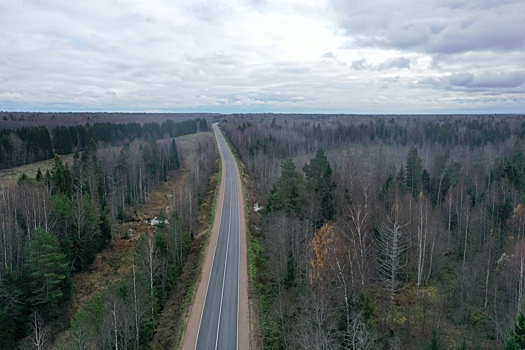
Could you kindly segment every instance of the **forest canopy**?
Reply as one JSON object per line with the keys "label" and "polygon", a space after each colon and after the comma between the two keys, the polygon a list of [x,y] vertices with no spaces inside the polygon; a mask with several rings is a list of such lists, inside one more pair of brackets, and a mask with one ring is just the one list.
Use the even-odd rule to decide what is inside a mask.
{"label": "forest canopy", "polygon": [[452,115],[426,116],[260,115],[233,115],[221,121],[221,125],[254,180],[258,203],[264,203],[264,210],[250,216],[252,276],[260,299],[264,347],[270,349],[336,349],[509,348],[521,342],[525,296],[525,116],[456,116]]}

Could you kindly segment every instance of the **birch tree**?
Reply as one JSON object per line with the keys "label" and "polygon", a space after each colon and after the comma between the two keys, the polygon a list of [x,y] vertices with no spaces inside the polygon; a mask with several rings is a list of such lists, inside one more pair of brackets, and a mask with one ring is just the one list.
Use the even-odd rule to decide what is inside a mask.
{"label": "birch tree", "polygon": [[31,315],[30,317],[32,333],[31,339],[33,344],[37,350],[43,350],[47,340],[47,331],[43,320],[39,313],[35,311]]}
{"label": "birch tree", "polygon": [[346,212],[346,219],[343,220],[342,232],[346,238],[350,243],[347,248],[352,256],[355,263],[351,265],[352,269],[356,271],[353,274],[358,281],[361,290],[365,290],[371,274],[370,267],[370,257],[372,253],[373,240],[370,225],[372,218],[371,206],[370,199],[371,195],[369,186],[363,184],[362,189],[362,198],[360,202],[358,198],[354,203],[348,205]]}
{"label": "birch tree", "polygon": [[155,285],[157,278],[161,271],[161,264],[158,250],[156,244],[155,237],[150,234],[146,234],[139,249],[139,257],[141,264],[141,269],[147,278],[148,284],[150,309],[151,317],[154,317],[155,313],[156,299],[156,289]]}
{"label": "birch tree", "polygon": [[418,260],[417,271],[417,287],[421,286],[423,278],[423,274],[425,266],[428,240],[428,203],[425,199],[423,192],[420,192],[419,199],[418,207],[417,228],[417,256]]}

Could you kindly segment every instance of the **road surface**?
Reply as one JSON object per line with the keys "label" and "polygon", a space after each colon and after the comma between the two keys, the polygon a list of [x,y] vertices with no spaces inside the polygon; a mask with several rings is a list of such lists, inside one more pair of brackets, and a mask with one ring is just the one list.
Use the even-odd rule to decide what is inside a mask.
{"label": "road surface", "polygon": [[[244,210],[238,169],[234,158],[218,127],[215,123],[213,127],[222,160],[222,176],[220,192],[218,199],[215,224],[211,234],[200,283],[195,298],[183,343],[183,349],[209,350],[214,349],[247,349],[249,345],[249,319],[248,315],[246,246],[244,224]],[[198,295],[203,294],[204,298]]]}

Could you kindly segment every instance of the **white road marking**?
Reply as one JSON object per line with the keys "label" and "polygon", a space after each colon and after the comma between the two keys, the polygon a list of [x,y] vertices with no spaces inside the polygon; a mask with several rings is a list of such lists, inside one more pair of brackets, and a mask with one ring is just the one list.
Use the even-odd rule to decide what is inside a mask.
{"label": "white road marking", "polygon": [[[217,349],[219,336],[221,318],[223,301],[225,283],[226,269],[227,264],[228,260],[229,245],[230,237],[231,226],[232,206],[232,192],[234,191],[230,191],[230,207],[229,214],[228,229],[227,242],[225,259],[223,277],[222,287],[221,294],[219,312],[217,330],[216,336],[215,349]],[[231,171],[231,164],[229,164],[230,173]]]}

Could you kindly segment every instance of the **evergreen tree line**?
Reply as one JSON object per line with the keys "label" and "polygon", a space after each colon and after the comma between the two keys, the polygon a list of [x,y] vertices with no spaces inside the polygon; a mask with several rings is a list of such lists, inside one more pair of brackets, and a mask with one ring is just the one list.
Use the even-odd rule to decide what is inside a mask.
{"label": "evergreen tree line", "polygon": [[[444,116],[393,118],[384,122],[378,117],[348,119],[342,116],[319,121],[316,116],[270,120],[238,115],[222,121],[221,126],[254,177],[264,209],[260,217],[252,217],[252,247],[257,253],[253,259],[252,276],[260,301],[264,349],[368,349],[391,348],[415,349],[520,348],[523,336],[523,309],[525,305],[525,172],[525,143],[519,129],[525,120],[519,117],[507,119],[487,116],[458,118]],[[381,126],[409,136],[419,130],[419,137],[413,139],[388,136]],[[442,126],[450,127],[459,138],[441,138],[431,133],[449,133]],[[348,135],[334,133],[341,125],[347,125]],[[351,134],[357,127],[363,134]],[[370,126],[377,128],[371,137]]]}
{"label": "evergreen tree line", "polygon": [[[39,169],[34,179],[23,174],[16,185],[1,184],[0,192],[0,348],[5,349],[13,348],[18,341],[28,335],[34,335],[37,329],[53,324],[66,307],[65,303],[71,296],[71,275],[89,269],[97,253],[104,249],[115,235],[112,225],[118,221],[132,217],[138,205],[147,201],[153,187],[162,181],[166,181],[168,171],[179,169],[180,160],[175,139],[157,141],[151,134],[145,139],[137,139],[125,143],[121,149],[98,149],[93,139],[83,147],[81,152],[75,151],[72,164],[65,163],[56,155],[52,169],[43,172]],[[142,247],[149,244],[155,259],[164,259],[163,265],[155,265],[155,272],[150,265],[150,289],[155,287],[149,298],[140,298],[144,302],[148,301],[152,305],[152,314],[146,318],[150,322],[158,315],[160,300],[165,300],[167,291],[180,271],[191,239],[191,223],[195,220],[196,210],[189,216],[183,211],[189,204],[185,203],[176,206],[183,216],[174,213],[170,220],[173,224],[146,243],[140,244],[135,260],[139,261]],[[195,175],[201,181],[187,188],[196,199],[198,191],[202,192],[204,177]],[[215,156],[212,144],[205,144],[202,152]],[[209,177],[211,163],[202,165],[201,173]],[[135,277],[137,281],[145,278],[142,272]],[[124,295],[125,290],[117,289],[118,296]],[[137,271],[147,268],[137,263]],[[209,155],[201,157],[209,163]]]}
{"label": "evergreen tree line", "polygon": [[108,146],[119,145],[138,139],[151,137],[155,139],[160,139],[168,137],[172,138],[195,133],[199,131],[208,131],[209,127],[206,120],[198,118],[179,122],[168,120],[162,123],[146,123],[142,124],[136,123],[119,124],[107,123],[100,123],[70,126],[55,126],[50,133],[46,127],[42,126],[27,128],[21,128],[13,130],[7,129],[0,130],[0,169],[9,168],[34,162],[53,158],[55,154],[63,155],[72,153],[76,150],[81,151],[92,142],[104,144]]}

